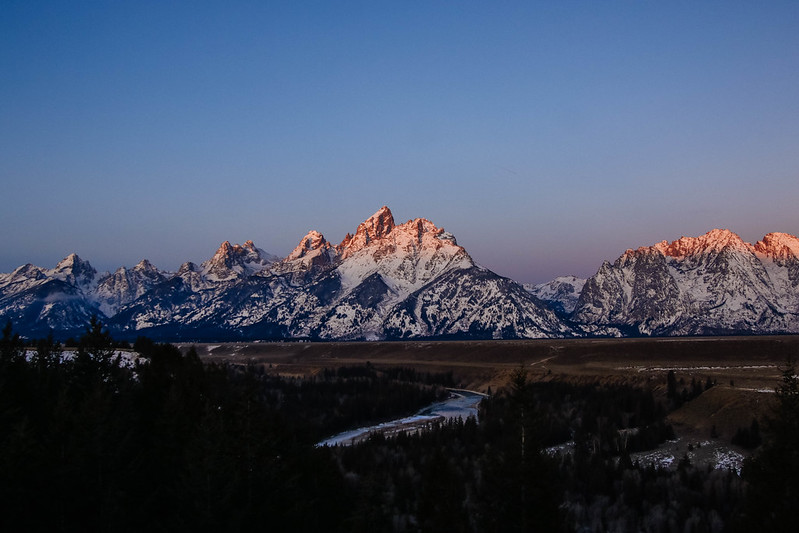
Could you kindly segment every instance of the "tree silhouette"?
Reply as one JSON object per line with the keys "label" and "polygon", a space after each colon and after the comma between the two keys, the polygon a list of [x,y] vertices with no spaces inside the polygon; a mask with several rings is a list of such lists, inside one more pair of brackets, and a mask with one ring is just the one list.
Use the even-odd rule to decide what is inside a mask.
{"label": "tree silhouette", "polygon": [[776,404],[772,415],[767,418],[765,425],[766,438],[762,450],[746,465],[742,474],[749,484],[745,523],[747,527],[756,525],[756,529],[774,531],[795,531],[796,523],[796,510],[799,506],[799,378],[796,374],[795,361],[789,360],[786,367],[782,372],[782,382],[776,389]]}

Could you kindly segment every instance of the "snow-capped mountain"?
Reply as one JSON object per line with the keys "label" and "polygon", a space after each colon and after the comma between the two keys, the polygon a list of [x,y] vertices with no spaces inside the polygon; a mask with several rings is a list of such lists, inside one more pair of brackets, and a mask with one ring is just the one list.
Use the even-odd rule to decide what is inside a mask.
{"label": "snow-capped mountain", "polygon": [[58,263],[54,269],[48,272],[48,276],[79,287],[89,287],[94,283],[97,272],[88,262],[81,260],[79,256],[73,253]]}
{"label": "snow-capped mountain", "polygon": [[100,280],[94,293],[95,299],[106,316],[113,316],[122,306],[131,302],[167,279],[167,274],[160,271],[145,259],[131,269],[121,267],[111,274],[104,277]]}
{"label": "snow-capped mountain", "polygon": [[[480,315],[480,309],[488,307],[489,293],[495,294],[497,289],[482,282],[486,279],[504,280],[490,272],[476,267],[466,251],[458,245],[454,237],[423,218],[397,225],[390,210],[385,206],[361,224],[338,245],[333,247],[318,231],[309,231],[291,254],[248,279],[207,298],[202,305],[179,305],[173,312],[182,314],[182,321],[198,330],[224,326],[253,336],[273,335],[330,339],[359,339],[404,338],[423,336],[500,336]],[[499,317],[511,312],[527,318],[526,330],[513,329],[514,322],[510,319],[504,330],[505,336],[527,336],[570,335],[570,330],[538,301],[528,297],[524,304],[504,302],[495,313]],[[412,312],[403,321],[397,318],[402,309],[411,309],[420,298],[437,299],[438,305],[460,318],[444,326],[444,316],[437,322]],[[432,298],[428,294],[443,287],[451,277],[451,283],[466,285],[472,280],[472,293],[485,295],[463,300]],[[150,313],[148,306],[141,306],[135,322],[141,324]],[[539,322],[545,325],[536,330],[532,325]]]}
{"label": "snow-capped mountain", "polygon": [[563,315],[567,315],[573,312],[586,281],[587,279],[571,276],[560,276],[549,282],[536,285],[524,284],[525,289],[538,298],[546,302],[554,309]]}
{"label": "snow-capped mountain", "polygon": [[[38,287],[53,280],[69,285],[60,292],[85,306],[79,318],[95,312],[118,334],[129,336],[141,334],[171,338],[275,338],[364,339],[438,337],[500,338],[570,336],[575,333],[549,308],[514,282],[476,265],[454,236],[422,217],[397,225],[390,210],[384,206],[334,246],[318,231],[310,231],[287,257],[279,259],[259,249],[249,240],[243,246],[224,242],[212,257],[199,266],[187,262],[175,273],[161,272],[145,260],[132,269],[120,268],[116,272],[98,277],[88,263],[78,262],[76,257],[64,261],[52,272],[28,265],[0,277],[0,291],[16,282]],[[32,299],[24,305],[4,293],[0,305],[0,318],[11,317],[22,331],[41,331],[43,326],[65,330],[56,322],[38,314]],[[7,313],[15,305],[28,309],[25,319],[18,313]],[[38,327],[19,327],[20,322]]]}
{"label": "snow-capped mountain", "polygon": [[202,273],[207,280],[214,281],[226,281],[247,277],[263,269],[278,258],[255,247],[253,241],[249,240],[243,245],[233,245],[228,241],[223,242],[211,259],[202,263]]}
{"label": "snow-capped mountain", "polygon": [[594,276],[587,279],[571,318],[578,323],[609,325],[629,328],[638,333],[648,335],[684,335],[726,333],[774,333],[799,332],[799,238],[783,233],[772,233],[754,245],[744,242],[732,231],[715,229],[699,237],[683,237],[670,243],[664,241],[652,246],[628,250],[612,264],[605,262]]}
{"label": "snow-capped mountain", "polygon": [[243,246],[226,242],[201,266],[187,261],[175,272],[160,271],[145,259],[135,266],[101,274],[73,253],[50,270],[27,264],[0,276],[0,321],[12,320],[17,331],[30,336],[44,336],[51,329],[62,335],[78,334],[95,314],[119,336],[149,335],[156,338],[210,340],[272,338],[351,339],[462,338],[528,338],[631,334],[656,335],[799,332],[799,239],[789,234],[771,233],[752,246],[728,230],[715,230],[696,238],[687,237],[625,252],[612,264],[606,261],[588,281],[568,275],[537,286],[523,286],[477,265],[451,234],[422,217],[397,225],[390,210],[384,206],[334,246],[318,231],[309,231],[287,257],[280,259],[261,250],[248,240]]}
{"label": "snow-capped mountain", "polygon": [[292,285],[300,285],[312,281],[314,277],[330,267],[337,254],[336,249],[318,231],[312,230],[307,234],[286,258],[273,264],[270,269],[270,273],[288,275]]}
{"label": "snow-capped mountain", "polygon": [[336,248],[339,260],[335,269],[345,290],[355,287],[376,273],[398,298],[404,298],[445,272],[454,269],[465,269],[474,266],[472,260],[463,248],[458,245],[454,237],[425,219],[416,219],[397,226],[389,209],[385,206],[358,227],[354,236],[348,235]]}
{"label": "snow-capped mountain", "polygon": [[0,318],[4,322],[11,320],[19,332],[34,336],[44,336],[52,329],[56,330],[71,331],[85,326],[93,315],[103,316],[96,303],[86,296],[96,287],[96,272],[88,262],[82,260],[75,254],[71,254],[57,264],[54,269],[44,269],[28,264],[20,267],[9,274],[0,274]]}

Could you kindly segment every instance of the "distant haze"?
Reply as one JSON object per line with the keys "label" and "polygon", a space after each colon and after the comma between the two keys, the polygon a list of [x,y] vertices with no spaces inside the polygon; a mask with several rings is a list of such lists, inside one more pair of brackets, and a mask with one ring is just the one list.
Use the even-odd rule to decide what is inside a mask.
{"label": "distant haze", "polygon": [[145,257],[162,269],[176,269],[182,261],[203,262],[225,240],[240,244],[249,239],[268,252],[285,257],[310,228],[336,243],[384,204],[391,208],[398,223],[421,216],[454,234],[475,261],[517,281],[538,283],[566,273],[586,277],[627,249],[726,227],[752,243],[771,231],[799,234],[799,31],[799,3],[775,1],[761,4],[729,2],[504,2],[500,3],[246,2],[227,4],[136,2],[116,3],[6,2],[0,24],[0,273],[29,262],[48,268],[73,251],[102,271],[133,265]]}

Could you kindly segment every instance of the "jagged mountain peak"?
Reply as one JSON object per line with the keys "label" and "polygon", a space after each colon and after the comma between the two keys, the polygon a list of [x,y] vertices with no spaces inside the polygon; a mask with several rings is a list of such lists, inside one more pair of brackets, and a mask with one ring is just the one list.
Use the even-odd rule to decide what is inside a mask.
{"label": "jagged mountain peak", "polygon": [[303,237],[293,251],[286,257],[285,261],[292,261],[304,257],[310,253],[319,250],[326,250],[332,247],[331,246],[321,233],[315,230],[311,230]]}
{"label": "jagged mountain peak", "polygon": [[549,303],[555,309],[566,314],[571,313],[577,305],[578,299],[587,280],[573,275],[560,276],[548,282],[535,285],[524,285],[525,289],[538,298]]}
{"label": "jagged mountain peak", "polygon": [[376,212],[359,226],[358,230],[364,229],[370,232],[374,238],[379,238],[387,234],[395,227],[395,223],[392,212],[387,206],[383,206]]}
{"label": "jagged mountain peak", "polygon": [[26,264],[16,268],[10,275],[11,280],[21,279],[25,278],[26,279],[32,278],[36,279],[40,279],[46,275],[41,268],[30,263]]}
{"label": "jagged mountain peak", "polygon": [[[211,259],[203,262],[203,265],[222,265],[231,266],[231,262],[234,254],[234,249],[232,245],[229,241],[225,240],[215,252]],[[242,250],[240,245],[238,250]]]}
{"label": "jagged mountain peak", "polygon": [[793,235],[785,233],[774,232],[768,234],[755,244],[754,248],[756,252],[773,258],[780,259],[799,258],[799,238]]}
{"label": "jagged mountain peak", "polygon": [[215,253],[215,257],[220,256],[241,255],[247,253],[257,253],[258,251],[252,240],[245,241],[244,245],[238,244],[232,244],[227,240],[222,243]]}
{"label": "jagged mountain peak", "polygon": [[54,277],[72,284],[87,284],[94,280],[97,272],[88,261],[84,261],[75,253],[71,253],[59,262],[56,266],[49,274]]}
{"label": "jagged mountain peak", "polygon": [[395,226],[393,215],[387,206],[383,206],[374,214],[359,225],[354,235],[347,234],[342,242],[337,248],[344,258],[385,237],[391,233]]}
{"label": "jagged mountain peak", "polygon": [[133,270],[139,272],[149,272],[158,270],[150,261],[146,259],[142,259],[137,265],[133,267]]}
{"label": "jagged mountain peak", "polygon": [[[799,263],[794,258],[799,248],[799,240],[788,234],[769,234],[754,246],[745,242],[734,232],[724,229],[715,229],[698,237],[687,237],[625,252],[613,265],[606,263],[586,283],[571,318],[577,322],[632,327],[642,334],[679,335],[729,333],[745,331],[762,333],[795,331],[799,325],[799,318],[796,289],[799,284]],[[764,261],[768,257],[774,261]]]}
{"label": "jagged mountain peak", "polygon": [[119,268],[112,274],[106,276],[100,280],[94,294],[94,301],[99,304],[101,311],[108,316],[112,316],[124,305],[133,301],[151,289],[156,285],[166,280],[166,276],[152,265],[148,260],[144,259],[133,268],[129,269],[123,266]]}
{"label": "jagged mountain peak", "polygon": [[387,206],[383,206],[380,210],[359,225],[354,235],[348,233],[336,249],[341,258],[345,259],[359,253],[363,250],[372,250],[381,249],[380,255],[391,251],[418,252],[424,249],[437,250],[445,246],[450,246],[456,249],[462,250],[454,236],[425,218],[416,218],[399,225],[396,224],[393,215]]}
{"label": "jagged mountain peak", "polygon": [[724,249],[729,248],[740,250],[748,250],[752,247],[746,243],[735,233],[727,229],[714,229],[698,237],[688,237],[684,236],[670,243],[663,241],[655,245],[654,248],[667,256],[678,258],[706,253],[718,252]]}
{"label": "jagged mountain peak", "polygon": [[71,253],[62,260],[58,262],[55,268],[56,271],[69,269],[82,268],[89,264],[88,262],[83,260],[75,253]]}
{"label": "jagged mountain peak", "polygon": [[395,227],[394,233],[397,234],[396,242],[403,240],[400,235],[410,240],[421,249],[433,249],[450,248],[454,250],[465,250],[457,244],[455,236],[441,228],[437,227],[433,222],[423,218],[417,218]]}
{"label": "jagged mountain peak", "polygon": [[198,272],[200,270],[194,262],[189,261],[182,263],[175,275],[179,276],[193,272]]}
{"label": "jagged mountain peak", "polygon": [[324,237],[319,231],[311,230],[303,237],[295,248],[286,258],[271,265],[266,272],[276,274],[288,274],[291,283],[297,285],[305,283],[328,267],[336,256],[336,249]]}
{"label": "jagged mountain peak", "polygon": [[358,228],[355,236],[349,237],[338,247],[337,272],[341,278],[345,289],[353,287],[377,273],[398,298],[403,297],[449,270],[470,268],[475,265],[465,250],[459,246],[453,236],[426,219],[418,218],[399,225],[395,224],[390,211],[385,206]]}
{"label": "jagged mountain peak", "polygon": [[202,264],[203,272],[210,281],[225,281],[244,276],[248,276],[262,270],[275,261],[275,257],[256,247],[251,240],[246,241],[244,245],[237,244],[233,245],[227,239],[219,247],[212,258]]}

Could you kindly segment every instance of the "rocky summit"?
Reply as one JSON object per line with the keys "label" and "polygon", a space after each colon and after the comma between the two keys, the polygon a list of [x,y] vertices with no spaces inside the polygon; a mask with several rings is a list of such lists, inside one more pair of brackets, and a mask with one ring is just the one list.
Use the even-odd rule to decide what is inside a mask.
{"label": "rocky summit", "polygon": [[783,233],[772,233],[754,245],[745,242],[732,231],[715,229],[699,237],[688,237],[627,251],[613,263],[605,262],[596,274],[586,281],[570,318],[579,323],[620,327],[633,334],[650,335],[674,335],[757,334],[799,332],[799,238]]}
{"label": "rocky summit", "polygon": [[90,264],[72,253],[51,270],[27,264],[0,276],[0,321],[12,320],[16,330],[28,336],[44,336],[51,330],[59,336],[80,334],[93,315],[98,317],[119,337],[134,338],[141,335],[167,340],[230,340],[279,339],[358,340],[431,338],[532,338],[601,335],[685,335],[799,333],[799,238],[783,233],[771,233],[752,246],[729,230],[713,230],[699,237],[686,237],[624,252],[614,263],[605,262],[591,279],[564,276],[538,286],[523,286],[476,264],[452,234],[421,217],[398,225],[385,205],[334,246],[318,231],[309,231],[285,259],[271,255],[248,241],[242,245],[226,242],[203,264],[184,263],[176,272],[161,271],[145,259],[131,269],[121,267],[112,273],[98,274]]}
{"label": "rocky summit", "polygon": [[319,231],[310,231],[287,257],[280,259],[261,250],[248,240],[243,246],[226,242],[201,266],[185,262],[176,273],[159,271],[146,260],[130,270],[122,267],[112,274],[97,274],[88,263],[72,255],[51,271],[28,265],[0,277],[0,320],[12,320],[16,329],[31,337],[53,331],[63,334],[76,333],[95,314],[118,336],[205,340],[298,338],[311,339],[501,338],[565,337],[576,334],[555,312],[516,283],[476,264],[451,234],[422,217],[397,225],[389,208],[384,206],[334,246]]}

